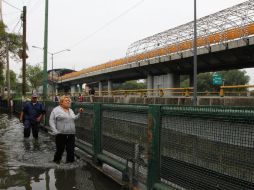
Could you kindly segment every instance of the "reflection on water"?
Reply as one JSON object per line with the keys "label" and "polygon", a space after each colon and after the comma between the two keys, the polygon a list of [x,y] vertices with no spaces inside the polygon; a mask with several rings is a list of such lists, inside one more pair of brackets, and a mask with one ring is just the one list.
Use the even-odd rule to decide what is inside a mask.
{"label": "reflection on water", "polygon": [[32,138],[28,139],[23,139],[23,129],[17,118],[6,114],[0,113],[0,189],[13,190],[69,190],[73,189],[86,190],[118,190],[120,187],[98,172],[82,161],[78,159],[75,163],[69,164],[62,163],[58,165],[52,162],[55,149],[54,139],[41,131],[38,141]]}

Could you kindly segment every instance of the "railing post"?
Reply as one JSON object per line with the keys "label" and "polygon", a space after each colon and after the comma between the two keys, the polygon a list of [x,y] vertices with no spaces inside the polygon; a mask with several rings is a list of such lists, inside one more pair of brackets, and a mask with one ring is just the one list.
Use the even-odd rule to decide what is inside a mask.
{"label": "railing post", "polygon": [[152,190],[153,187],[155,183],[159,182],[160,177],[160,138],[161,118],[161,106],[157,105],[150,105],[149,107],[148,120],[148,132],[147,136],[148,140],[148,171],[147,184],[147,188],[148,190]]}
{"label": "railing post", "polygon": [[220,88],[220,92],[219,93],[220,97],[224,97],[224,90],[221,86]]}
{"label": "railing post", "polygon": [[159,92],[160,97],[163,97],[164,95],[164,93],[162,89],[160,89]]}
{"label": "railing post", "polygon": [[185,97],[189,97],[190,95],[189,89],[187,87],[185,90]]}
{"label": "railing post", "polygon": [[94,155],[94,159],[95,163],[98,163],[97,155],[101,153],[102,152],[101,145],[101,133],[102,135],[101,128],[101,113],[102,115],[101,107],[101,103],[94,103],[94,119],[93,124],[93,145]]}

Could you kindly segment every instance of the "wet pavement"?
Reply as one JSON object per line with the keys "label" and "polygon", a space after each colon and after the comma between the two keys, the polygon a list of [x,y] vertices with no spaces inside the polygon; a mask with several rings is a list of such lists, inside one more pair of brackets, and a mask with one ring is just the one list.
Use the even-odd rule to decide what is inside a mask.
{"label": "wet pavement", "polygon": [[[81,160],[77,160],[71,164],[67,164],[63,162],[59,164],[56,164],[52,161],[55,150],[54,138],[43,132],[40,132],[38,140],[34,140],[31,135],[29,139],[23,139],[23,126],[15,116],[11,116],[0,112],[0,190],[69,190],[73,189],[82,190],[118,190],[120,187],[102,174]],[[66,155],[64,155],[62,160],[64,161]]]}

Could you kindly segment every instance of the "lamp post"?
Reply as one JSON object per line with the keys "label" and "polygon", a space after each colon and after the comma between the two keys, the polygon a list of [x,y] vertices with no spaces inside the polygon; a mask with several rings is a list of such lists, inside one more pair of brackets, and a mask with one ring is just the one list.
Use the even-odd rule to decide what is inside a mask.
{"label": "lamp post", "polygon": [[194,60],[193,69],[194,67],[193,72],[193,86],[194,90],[193,97],[193,105],[196,106],[197,106],[197,29],[196,12],[196,0],[194,0],[194,38],[193,45],[194,57],[193,62]]}
{"label": "lamp post", "polygon": [[43,66],[43,99],[44,101],[47,100],[47,84],[48,80],[47,69],[47,60],[48,44],[48,0],[45,0],[45,20],[44,35],[43,58],[44,65]]}
{"label": "lamp post", "polygon": [[[52,87],[52,97],[53,99],[54,92],[54,88],[53,75],[54,61],[54,55],[67,51],[72,51],[69,49],[65,49],[52,53],[47,51],[47,53],[51,55],[52,67],[51,75]],[[44,50],[43,48],[36,46],[31,46],[34,48]]]}

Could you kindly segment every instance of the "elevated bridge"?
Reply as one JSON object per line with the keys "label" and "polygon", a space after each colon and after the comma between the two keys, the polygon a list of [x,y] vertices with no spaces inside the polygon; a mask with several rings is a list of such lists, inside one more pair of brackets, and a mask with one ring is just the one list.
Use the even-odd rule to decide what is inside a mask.
{"label": "elevated bridge", "polygon": [[[138,41],[130,45],[126,53],[126,57],[84,69],[80,71],[70,73],[58,78],[58,83],[59,89],[63,88],[74,93],[78,83],[80,87],[84,83],[91,83],[101,91],[104,85],[107,85],[108,91],[112,91],[112,84],[116,82],[123,82],[128,80],[141,79],[147,79],[147,88],[166,88],[179,87],[179,81],[180,75],[189,75],[191,84],[193,77],[193,21],[189,23],[173,28]],[[198,36],[197,40],[198,52],[198,73],[223,70],[249,68],[254,66],[254,0],[250,0],[245,2],[199,19],[197,22],[197,30]]]}

